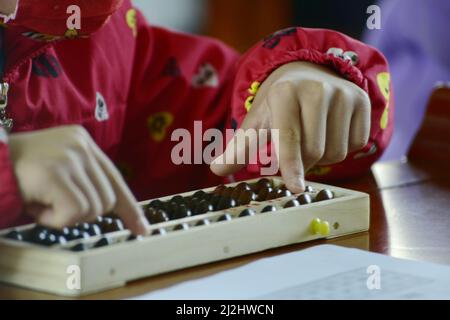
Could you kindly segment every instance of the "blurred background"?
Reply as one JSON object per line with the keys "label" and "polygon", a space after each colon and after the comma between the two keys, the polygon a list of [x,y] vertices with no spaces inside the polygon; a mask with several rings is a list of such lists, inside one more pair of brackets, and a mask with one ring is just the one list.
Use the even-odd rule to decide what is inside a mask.
{"label": "blurred background", "polygon": [[294,25],[335,29],[357,38],[361,38],[367,17],[365,13],[368,6],[375,2],[372,0],[347,0],[343,1],[329,0],[318,0],[314,1],[304,0],[168,0],[133,0],[134,4],[144,12],[151,24],[158,25],[182,31],[192,32],[217,37],[238,49],[244,51],[261,39],[277,30]]}
{"label": "blurred background", "polygon": [[[141,8],[151,24],[216,37],[242,52],[249,48],[258,41],[277,30],[295,25],[305,27],[328,28],[340,31],[374,46],[384,53],[390,64],[396,107],[395,131],[392,143],[384,156],[383,160],[397,160],[405,156],[421,124],[431,95],[436,86],[450,86],[450,43],[448,33],[450,29],[450,0],[262,0],[134,0],[135,5]],[[366,23],[368,17],[367,8],[375,3],[381,7],[381,30],[367,30]]]}

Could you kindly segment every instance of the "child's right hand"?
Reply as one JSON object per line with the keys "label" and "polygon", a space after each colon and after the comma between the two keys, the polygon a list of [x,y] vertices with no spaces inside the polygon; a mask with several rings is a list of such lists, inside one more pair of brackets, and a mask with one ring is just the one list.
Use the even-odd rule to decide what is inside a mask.
{"label": "child's right hand", "polygon": [[11,158],[14,164],[16,174],[28,213],[34,216],[38,222],[49,227],[60,228],[73,225],[78,222],[91,221],[97,216],[107,213],[114,212],[122,219],[127,227],[135,234],[145,234],[147,222],[140,207],[119,172],[108,158],[100,149],[82,127],[76,126],[65,126],[56,128],[25,133],[11,134],[10,139]]}

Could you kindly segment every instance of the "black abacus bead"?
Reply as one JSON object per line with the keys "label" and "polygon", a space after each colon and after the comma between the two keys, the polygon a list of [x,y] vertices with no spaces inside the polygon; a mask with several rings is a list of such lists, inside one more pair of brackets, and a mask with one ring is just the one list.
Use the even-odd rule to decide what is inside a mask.
{"label": "black abacus bead", "polygon": [[24,239],[24,238],[22,233],[16,230],[12,230],[14,231],[11,231],[4,237],[11,240],[19,241],[23,241]]}
{"label": "black abacus bead", "polygon": [[283,189],[279,194],[279,198],[289,197],[292,196],[292,192],[286,189]]}
{"label": "black abacus bead", "polygon": [[149,207],[157,209],[165,209],[165,203],[163,201],[156,199],[158,200],[154,200],[149,203],[148,206]]}
{"label": "black abacus bead", "polygon": [[184,223],[180,224],[176,226],[175,227],[173,230],[174,231],[185,231],[189,230],[189,225],[187,223]]}
{"label": "black abacus bead", "polygon": [[178,196],[174,196],[170,201],[170,202],[175,203],[180,205],[185,203],[185,199],[180,195],[176,195]]}
{"label": "black abacus bead", "polygon": [[203,226],[210,225],[211,223],[209,219],[201,219],[203,220],[198,221],[195,226]]}
{"label": "black abacus bead", "polygon": [[85,232],[91,236],[97,236],[102,234],[101,228],[96,224],[82,223],[77,227],[81,232]]}
{"label": "black abacus bead", "polygon": [[210,202],[213,206],[215,210],[217,210],[219,203],[222,199],[223,198],[219,195],[215,194],[211,197]]}
{"label": "black abacus bead", "polygon": [[229,214],[225,214],[220,217],[219,218],[217,221],[218,222],[225,222],[232,221],[233,217]]}
{"label": "black abacus bead", "polygon": [[314,188],[311,186],[306,186],[305,191],[305,192],[309,193],[313,193],[314,192]]}
{"label": "black abacus bead", "polygon": [[225,197],[223,198],[222,198],[217,207],[217,210],[224,210],[236,207],[237,205],[237,201],[229,197]]}
{"label": "black abacus bead", "polygon": [[256,214],[256,212],[254,210],[250,209],[246,209],[242,211],[239,215],[240,218],[252,216],[255,216]]}
{"label": "black abacus bead", "polygon": [[152,236],[162,235],[166,235],[167,233],[167,231],[163,228],[159,228],[161,229],[157,229],[152,232]]}
{"label": "black abacus bead", "polygon": [[108,246],[112,244],[112,240],[108,237],[104,237],[102,238],[98,241],[95,243],[94,248],[99,248]]}
{"label": "black abacus bead", "polygon": [[269,206],[264,207],[261,212],[264,213],[272,212],[276,212],[277,210],[277,208],[276,207],[272,205],[267,205]]}
{"label": "black abacus bead", "polygon": [[286,203],[284,207],[285,209],[290,208],[296,207],[300,206],[300,202],[298,200],[294,199],[295,200],[291,200]]}
{"label": "black abacus bead", "polygon": [[199,191],[198,191],[193,194],[193,198],[202,199],[205,197],[206,193],[205,191],[201,190]]}
{"label": "black abacus bead", "polygon": [[145,239],[143,238],[145,237],[141,236],[130,235],[127,240],[128,241],[141,241]]}
{"label": "black abacus bead", "polygon": [[157,209],[152,212],[147,214],[146,216],[150,223],[151,224],[155,224],[164,223],[170,221],[170,219],[166,212],[160,209]]}
{"label": "black abacus bead", "polygon": [[334,194],[331,190],[327,189],[324,189],[319,192],[316,197],[315,200],[317,202],[325,201],[334,199]]}
{"label": "black abacus bead", "polygon": [[195,208],[194,210],[194,214],[197,215],[205,214],[209,212],[213,212],[214,210],[214,206],[206,200],[202,200]]}
{"label": "black abacus bead", "polygon": [[78,243],[80,244],[77,244],[70,248],[71,251],[75,252],[79,252],[86,251],[87,249],[87,248],[86,244],[82,243]]}
{"label": "black abacus bead", "polygon": [[184,205],[179,205],[174,211],[171,216],[172,219],[175,220],[186,218],[192,216],[192,212]]}
{"label": "black abacus bead", "polygon": [[115,219],[105,218],[101,226],[100,227],[103,234],[115,232],[122,231],[125,229],[123,224],[121,220],[117,219]]}
{"label": "black abacus bead", "polygon": [[259,193],[260,190],[264,188],[272,188],[272,183],[269,179],[265,178],[263,178],[261,179],[253,185],[252,189],[257,193]]}
{"label": "black abacus bead", "polygon": [[313,201],[312,197],[307,193],[305,193],[300,195],[299,195],[297,199],[301,205],[304,205],[311,204]]}

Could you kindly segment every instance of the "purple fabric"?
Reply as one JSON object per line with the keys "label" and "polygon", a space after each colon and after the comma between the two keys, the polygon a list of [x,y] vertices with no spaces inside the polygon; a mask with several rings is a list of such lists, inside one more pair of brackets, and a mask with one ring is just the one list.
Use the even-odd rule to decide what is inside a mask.
{"label": "purple fabric", "polygon": [[382,18],[382,30],[366,31],[365,41],[379,49],[385,54],[390,64],[396,107],[396,115],[394,136],[391,144],[384,155],[383,160],[396,160],[406,155],[423,118],[429,98],[437,82],[450,82],[450,1],[446,0],[385,0],[380,3]]}

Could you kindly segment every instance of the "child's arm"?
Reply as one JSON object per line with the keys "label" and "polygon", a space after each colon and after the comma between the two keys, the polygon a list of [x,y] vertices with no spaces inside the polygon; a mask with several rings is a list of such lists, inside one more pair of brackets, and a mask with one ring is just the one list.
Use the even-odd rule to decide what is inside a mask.
{"label": "child's arm", "polygon": [[[290,164],[303,161],[306,170],[310,169],[307,178],[327,180],[347,178],[366,172],[375,161],[380,157],[387,146],[392,135],[394,106],[387,62],[381,53],[369,46],[332,30],[293,28],[275,34],[258,44],[243,57],[240,63],[233,95],[233,117],[239,125],[254,127],[255,119],[261,121],[261,110],[268,106],[277,111],[280,120],[286,112],[285,121],[278,125],[281,136],[287,131],[293,133],[293,140],[300,140],[300,146],[295,147],[293,143],[281,141],[286,150],[280,154],[280,166],[284,177],[295,180],[302,177],[302,168],[287,168]],[[213,166],[213,170],[220,174],[228,174],[234,171],[233,166]],[[304,61],[314,63],[316,67],[303,64],[285,66],[292,61]],[[250,88],[252,83],[263,83],[257,95]],[[299,117],[300,124],[293,129],[289,124],[293,117]],[[336,74],[327,74],[318,65],[326,66],[336,71]],[[288,87],[287,94],[280,94],[282,87]],[[247,173],[251,173],[260,169],[248,167]],[[361,149],[361,141],[366,145]],[[315,81],[321,85],[314,85]],[[364,143],[368,137],[368,144]],[[295,155],[293,149],[298,151]]]}
{"label": "child's arm", "polygon": [[[296,178],[301,178],[301,159],[309,159],[306,167],[313,167],[308,177],[330,179],[349,177],[365,172],[385,149],[391,136],[393,110],[387,64],[383,56],[376,50],[360,42],[333,31],[296,28],[281,31],[264,40],[247,53],[235,67],[237,57],[235,53],[220,43],[210,39],[175,33],[141,24],[138,30],[138,55],[136,59],[134,89],[130,99],[130,108],[121,160],[133,188],[142,199],[153,192],[149,184],[152,180],[157,186],[156,195],[200,187],[202,183],[212,184],[218,180],[205,178],[206,172],[202,166],[175,166],[171,158],[171,152],[176,143],[170,141],[171,133],[177,128],[186,128],[193,134],[193,120],[203,120],[203,129],[225,127],[225,118],[228,117],[227,127],[240,127],[246,118],[248,110],[263,117],[268,114],[258,105],[263,105],[268,92],[275,93],[274,106],[286,120],[291,120],[292,105],[298,103],[301,96],[310,100],[301,108],[310,112],[310,119],[319,119],[316,126],[304,135],[297,155],[289,154],[300,167],[287,169],[289,160],[280,166],[286,177],[289,173],[296,172]],[[236,171],[236,166],[212,166],[215,173],[225,175]],[[305,81],[310,84],[317,81],[327,90],[305,90],[301,84]],[[328,118],[334,118],[337,130],[326,132]],[[272,87],[280,88],[284,85],[290,86],[293,91],[283,95]],[[313,146],[320,142],[320,148],[304,151],[303,146]],[[321,129],[322,136],[313,136],[314,129]],[[347,131],[348,138],[340,139],[331,133],[339,133],[341,138]],[[303,129],[300,120],[295,130],[300,133]],[[289,106],[280,103],[296,97]],[[318,100],[324,100],[323,108],[317,108]],[[255,173],[250,171],[239,177],[248,177]],[[277,125],[282,129],[287,128],[287,122]],[[290,184],[292,190],[300,187]],[[165,181],[177,181],[176,185]],[[327,165],[344,160],[336,165]]]}

